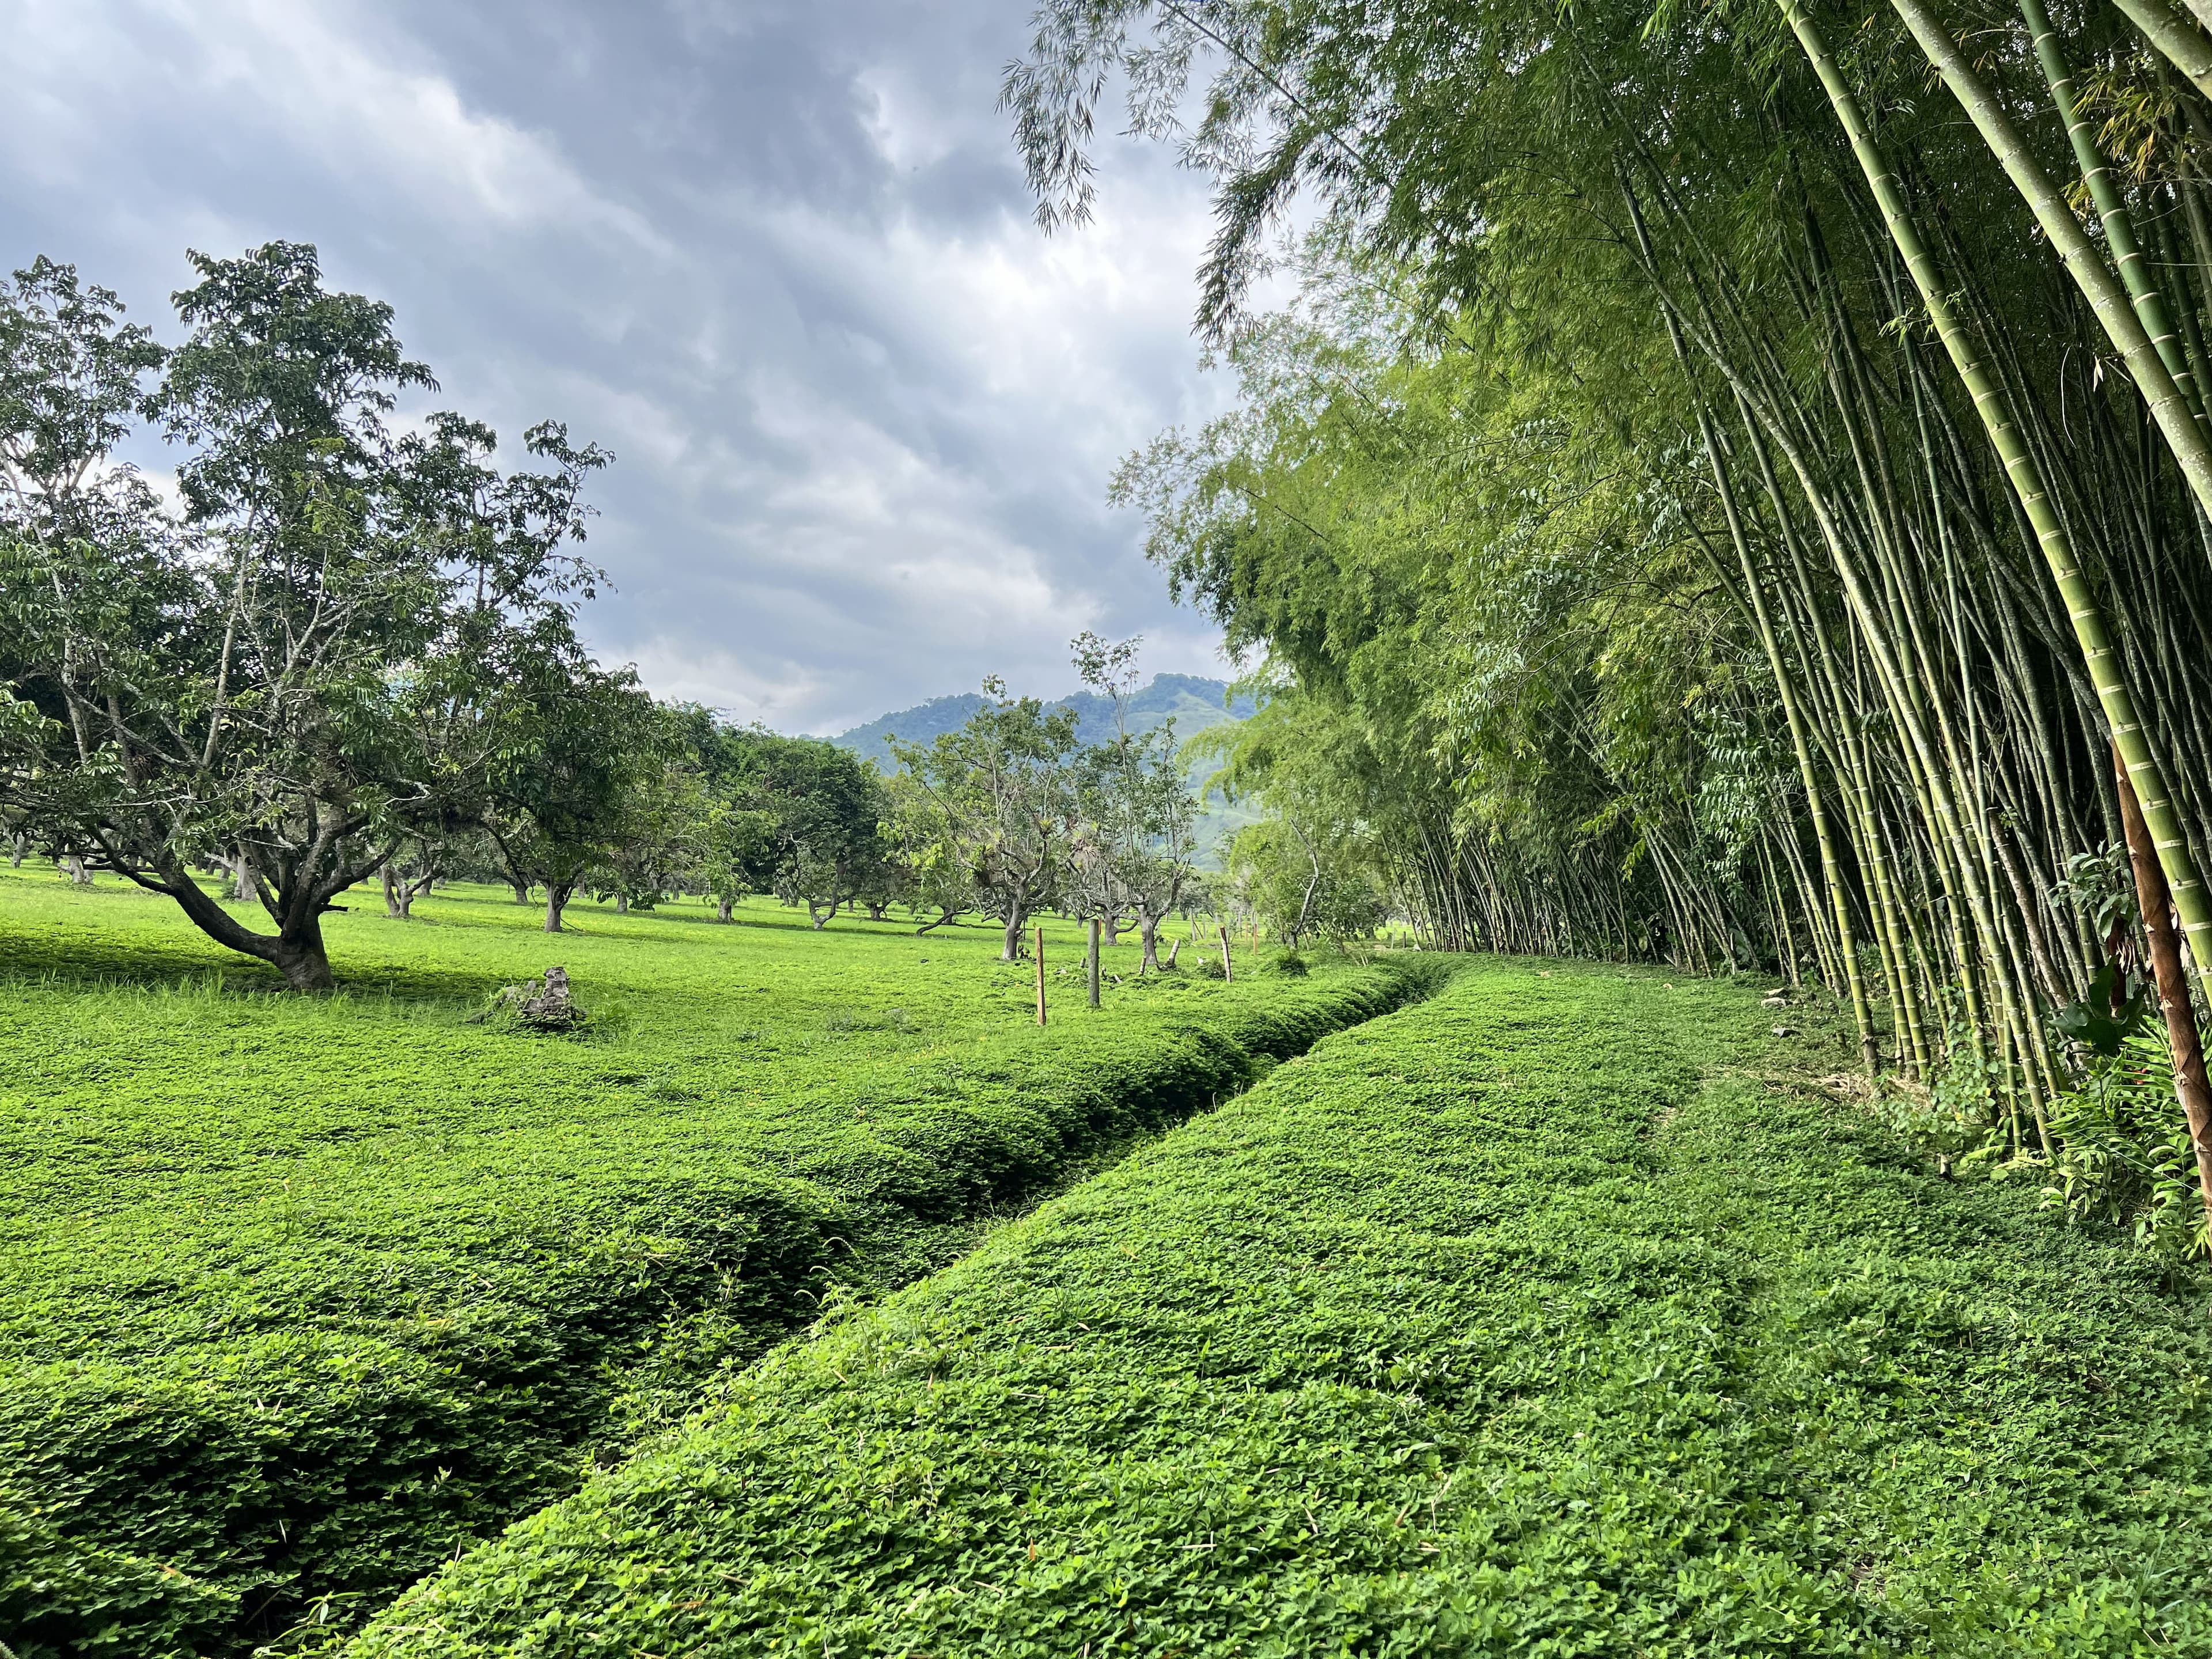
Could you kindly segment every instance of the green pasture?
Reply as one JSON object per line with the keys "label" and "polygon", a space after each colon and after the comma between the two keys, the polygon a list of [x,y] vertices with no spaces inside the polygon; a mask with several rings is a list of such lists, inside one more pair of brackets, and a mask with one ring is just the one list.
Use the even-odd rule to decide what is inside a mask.
{"label": "green pasture", "polygon": [[[628,915],[579,904],[560,938],[498,889],[443,892],[391,921],[374,892],[329,923],[341,994],[297,999],[200,939],[170,903],[106,879],[87,891],[31,868],[0,878],[0,1154],[11,1199],[0,1224],[0,1627],[17,1656],[243,1653],[307,1620],[343,1626],[435,1562],[562,1492],[714,1394],[796,1325],[956,1258],[989,1225],[1139,1138],[1235,1093],[1273,1061],[1419,992],[1420,963],[1135,981],[1133,945],[1112,951],[1103,1008],[1083,1006],[1075,928],[1052,930],[1053,1024],[1034,1027],[1030,966],[996,963],[997,931],[839,921],[816,933],[800,912],[755,902],[726,927],[694,903]],[[538,1037],[476,1016],[496,988],[562,963],[592,1018],[580,1036]]]}
{"label": "green pasture", "polygon": [[1844,1034],[1803,1013],[1813,1036],[1776,1036],[1751,990],[1615,969],[1487,962],[1425,1004],[1344,1033],[992,1238],[957,1265],[775,1354],[679,1436],[453,1563],[390,1608],[349,1651],[357,1659],[626,1655],[1232,1656],[2190,1655],[2212,1654],[2212,1352],[2203,1297],[2164,1285],[2143,1256],[2051,1220],[2020,1187],[1943,1180],[1818,1079],[1847,1065]]}

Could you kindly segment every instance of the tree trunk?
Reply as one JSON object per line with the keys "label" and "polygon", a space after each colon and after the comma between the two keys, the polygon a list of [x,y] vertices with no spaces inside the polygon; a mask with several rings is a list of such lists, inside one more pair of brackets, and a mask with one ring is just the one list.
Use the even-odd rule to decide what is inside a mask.
{"label": "tree trunk", "polygon": [[957,912],[945,909],[938,918],[915,929],[916,936],[921,936],[939,927],[945,925],[953,920]]}
{"label": "tree trunk", "polygon": [[573,891],[572,888],[549,883],[546,889],[547,901],[544,931],[552,934],[562,932],[562,913]]}
{"label": "tree trunk", "polygon": [[18,831],[11,837],[11,868],[20,868],[25,860],[28,848],[28,838],[26,833]]}
{"label": "tree trunk", "polygon": [[81,857],[65,856],[61,861],[64,869],[69,873],[73,885],[83,887],[94,885],[94,877]]}
{"label": "tree trunk", "polygon": [[1184,941],[1178,939],[1171,942],[1168,958],[1165,965],[1170,969],[1175,969],[1181,945]]}
{"label": "tree trunk", "polygon": [[2115,747],[2114,758],[2120,807],[2149,949],[2150,960],[2172,1053],[2176,1090],[2191,1137],[2208,1227],[2212,1229],[2212,1093],[2177,933],[2173,926],[2171,893],[2124,759]]}
{"label": "tree trunk", "polygon": [[720,897],[717,901],[717,921],[723,923],[729,923],[732,921],[732,914],[734,900],[727,897]]}
{"label": "tree trunk", "polygon": [[617,893],[615,902],[615,913],[619,915],[628,914],[629,909],[629,896],[626,891]]}
{"label": "tree trunk", "polygon": [[866,901],[866,905],[871,921],[879,922],[884,921],[887,906],[884,902],[877,901]]}
{"label": "tree trunk", "polygon": [[1158,933],[1160,918],[1146,914],[1140,916],[1139,926],[1141,952],[1139,972],[1159,971],[1160,966],[1158,953]]}
{"label": "tree trunk", "polygon": [[1010,914],[1004,924],[1004,941],[1000,960],[1010,963],[1020,960],[1022,931],[1024,915],[1018,909]]}
{"label": "tree trunk", "polygon": [[335,988],[334,977],[320,929],[319,916],[312,917],[297,929],[278,935],[270,958],[283,975],[289,989],[295,991],[326,991]]}
{"label": "tree trunk", "polygon": [[408,914],[405,884],[398,878],[391,866],[387,865],[380,871],[383,893],[388,919],[404,919]]}
{"label": "tree trunk", "polygon": [[514,896],[514,902],[519,905],[528,905],[531,902],[531,889],[527,884],[510,882],[510,886]]}

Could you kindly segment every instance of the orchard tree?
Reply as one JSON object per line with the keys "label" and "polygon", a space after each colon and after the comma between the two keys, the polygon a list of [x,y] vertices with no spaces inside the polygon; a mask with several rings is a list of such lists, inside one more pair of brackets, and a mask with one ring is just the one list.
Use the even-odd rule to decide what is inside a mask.
{"label": "orchard tree", "polygon": [[[556,427],[532,434],[552,473],[503,480],[483,464],[491,434],[451,416],[433,421],[427,436],[396,442],[385,426],[401,390],[433,386],[428,369],[402,354],[387,305],[325,289],[313,247],[274,242],[233,260],[192,255],[200,281],[175,297],[190,335],[147,399],[136,393],[158,355],[105,290],[81,289],[71,270],[40,262],[0,301],[9,497],[1,535],[8,702],[0,709],[0,795],[59,854],[170,896],[216,942],[275,965],[294,989],[332,984],[319,919],[342,891],[379,870],[410,838],[436,836],[478,811],[502,688],[484,671],[507,635],[567,636],[573,594],[590,585],[561,548],[583,531],[580,483],[604,456],[571,450]],[[173,517],[112,452],[141,412],[186,452],[177,473],[183,512]],[[219,856],[235,860],[270,925],[259,932],[201,889],[191,865]]]}
{"label": "orchard tree", "polygon": [[750,814],[746,820],[729,815],[727,850],[739,860],[726,872],[732,891],[772,891],[788,903],[805,905],[815,928],[822,929],[848,901],[884,889],[884,848],[879,827],[888,811],[880,780],[872,768],[849,751],[822,739],[786,737],[758,726],[738,727],[718,723],[705,710],[688,710],[691,741],[711,789],[727,815]]}
{"label": "orchard tree", "polygon": [[1238,831],[1230,843],[1229,874],[1236,896],[1267,931],[1294,950],[1309,937],[1341,939],[1370,936],[1383,920],[1388,909],[1372,872],[1355,848],[1342,841],[1323,841],[1295,819],[1278,817],[1263,819]]}
{"label": "orchard tree", "polygon": [[933,798],[908,771],[902,770],[886,781],[887,814],[885,833],[900,875],[900,894],[913,915],[935,915],[915,930],[920,936],[953,921],[958,916],[978,907],[981,901],[971,870],[961,850],[944,834],[944,819]]}
{"label": "orchard tree", "polygon": [[562,932],[565,908],[577,890],[617,854],[635,827],[629,799],[665,761],[666,728],[632,670],[606,672],[572,645],[565,648],[520,653],[503,668],[512,689],[498,713],[498,741],[489,771],[485,825],[513,881],[520,890],[541,885],[546,893],[545,933]]}
{"label": "orchard tree", "polygon": [[1158,937],[1161,923],[1180,906],[1194,873],[1199,805],[1177,754],[1172,719],[1146,732],[1131,731],[1127,706],[1137,678],[1134,661],[1140,638],[1109,644],[1087,630],[1073,642],[1074,665],[1086,684],[1112,700],[1116,731],[1111,738],[1080,750],[1073,766],[1079,827],[1071,869],[1076,902],[1083,913],[1097,915],[1118,936],[1125,917],[1135,920],[1141,943],[1140,970],[1158,969]]}
{"label": "orchard tree", "polygon": [[1057,900],[1066,886],[1078,811],[1068,760],[1078,746],[1074,712],[1048,709],[1037,698],[1008,698],[998,676],[983,682],[987,701],[962,727],[925,745],[891,739],[891,750],[921,793],[925,833],[946,858],[962,866],[981,902],[1003,924],[1002,961],[1019,958],[1024,925],[1033,913]]}
{"label": "orchard tree", "polygon": [[748,804],[745,798],[717,792],[708,784],[701,862],[702,879],[708,893],[716,900],[719,922],[732,922],[735,904],[750,894],[769,891],[775,864],[775,826],[773,814]]}

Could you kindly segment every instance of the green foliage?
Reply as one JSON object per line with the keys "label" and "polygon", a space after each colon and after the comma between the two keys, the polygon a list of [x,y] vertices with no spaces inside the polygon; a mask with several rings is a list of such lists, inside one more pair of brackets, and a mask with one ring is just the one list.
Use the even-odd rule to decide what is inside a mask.
{"label": "green foliage", "polygon": [[982,906],[1003,923],[1002,957],[1012,962],[1021,949],[1021,929],[1029,917],[1056,900],[1065,882],[1076,828],[1076,801],[1067,761],[1077,747],[1074,711],[1048,708],[1035,697],[1010,697],[995,676],[984,682],[985,700],[963,726],[926,745],[893,741],[892,750],[915,787],[906,801],[904,836],[910,858],[959,866]]}
{"label": "green foliage", "polygon": [[[565,549],[584,533],[583,482],[608,458],[547,422],[525,434],[525,447],[548,471],[501,474],[491,429],[443,410],[399,438],[386,427],[402,391],[434,386],[428,368],[403,356],[387,304],[325,289],[313,247],[274,241],[232,260],[191,255],[199,281],[174,297],[190,337],[166,359],[101,289],[81,290],[73,270],[41,261],[0,296],[0,799],[47,849],[118,871],[169,898],[226,947],[275,964],[296,989],[331,985],[319,920],[335,896],[375,872],[405,840],[436,836],[482,816],[532,664],[582,658],[569,623],[595,574]],[[184,511],[173,515],[112,452],[139,415],[184,449],[177,472]],[[242,863],[274,931],[258,931],[201,894],[190,866],[216,855]],[[162,378],[141,400],[139,378],[159,365]]]}
{"label": "green foliage", "polygon": [[[957,1255],[981,1225],[1145,1135],[1236,1092],[1266,1064],[1418,992],[1419,974],[1389,967],[1323,973],[1306,986],[1158,982],[1114,987],[1096,1014],[1067,996],[1044,1032],[1030,1024],[1026,973],[994,963],[994,927],[912,935],[864,923],[824,936],[775,904],[743,906],[732,927],[682,902],[628,918],[597,910],[556,945],[501,894],[449,890],[424,896],[411,923],[348,911],[330,927],[352,994],[302,1003],[270,998],[153,896],[107,886],[82,893],[29,869],[0,880],[1,1149],[13,1195],[0,1254],[0,1630],[20,1659],[236,1653],[321,1613],[342,1628],[428,1566],[573,1486],[589,1468],[671,1423],[815,1311],[831,1289],[871,1296]],[[556,948],[592,1018],[579,1033],[546,1039],[470,1021],[493,988],[539,974]]]}
{"label": "green foliage", "polygon": [[2094,1048],[2084,1064],[2082,1082],[2051,1102],[2049,1127],[2059,1139],[2045,1196],[2075,1219],[2120,1225],[2157,1259],[2173,1263],[2208,1255],[2206,1214],[2198,1187],[2194,1148],[2186,1121],[2176,1109],[2172,1061],[2161,1024],[2142,1019],[2139,1018],[2116,1036],[2110,1050]]}
{"label": "green foliage", "polygon": [[2212,1543],[2193,1519],[2212,1492],[2212,1355],[2200,1295],[2168,1295],[2150,1264],[2086,1231],[2053,1228],[2021,1188],[1944,1182],[1846,1106],[1746,1064],[1831,1070],[1850,1053],[1844,1030],[1778,1044],[1752,992],[1601,969],[1476,963],[1424,1006],[1341,1035],[873,1311],[840,1312],[741,1380],[714,1413],[410,1591],[350,1650],[357,1659],[483,1659],[514,1653],[1216,1654],[2124,1655],[2212,1653],[2212,1619],[2190,1587],[2212,1571]]}
{"label": "green foliage", "polygon": [[700,728],[696,745],[718,813],[709,878],[719,892],[772,892],[789,904],[805,904],[815,927],[824,927],[842,905],[857,896],[883,897],[885,863],[879,825],[890,809],[878,774],[850,751],[821,739],[782,737],[761,726],[732,727],[708,720]]}
{"label": "green foliage", "polygon": [[1158,969],[1157,939],[1161,923],[1186,902],[1194,888],[1200,806],[1179,757],[1173,716],[1153,726],[1138,726],[1131,718],[1138,639],[1110,645],[1088,630],[1072,642],[1075,665],[1093,697],[1108,701],[1113,711],[1113,733],[1079,750],[1073,761],[1074,803],[1079,819],[1070,872],[1074,908],[1117,927],[1132,919],[1139,930],[1144,968]]}
{"label": "green foliage", "polygon": [[2126,1039],[2142,1030],[2149,1012],[2154,989],[2144,974],[2129,971],[2118,960],[2108,961],[2090,981],[2086,997],[2054,1012],[2052,1024],[2061,1038],[2079,1043],[2093,1054],[2108,1060],[2118,1057]]}

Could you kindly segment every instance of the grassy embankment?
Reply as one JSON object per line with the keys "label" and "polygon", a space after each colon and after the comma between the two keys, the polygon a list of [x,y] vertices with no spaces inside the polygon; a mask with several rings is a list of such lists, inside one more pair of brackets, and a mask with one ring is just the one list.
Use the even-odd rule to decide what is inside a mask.
{"label": "grassy embankment", "polygon": [[[11,1198],[0,1228],[0,1628],[18,1656],[241,1652],[325,1597],[341,1620],[581,1479],[815,1314],[833,1286],[868,1295],[922,1273],[971,1246],[981,1227],[1128,1142],[1238,1089],[1273,1058],[1404,999],[1411,981],[1387,969],[1113,988],[1097,1014],[1061,979],[1050,1030],[1033,1028],[1027,968],[996,964],[994,933],[840,922],[823,934],[772,902],[747,906],[729,928],[695,905],[626,917],[579,906],[571,937],[545,937],[534,914],[484,890],[424,901],[412,922],[386,921],[374,894],[331,921],[333,953],[349,994],[308,1000],[260,994],[264,975],[201,941],[168,902],[106,882],[87,894],[28,870],[0,883],[0,1157]],[[595,1018],[580,1037],[544,1039],[466,1020],[492,990],[561,961]]]}
{"label": "grassy embankment", "polygon": [[380,1618],[353,1659],[634,1655],[1840,1655],[2212,1653],[2212,1356],[2202,1294],[2161,1286],[2146,1260],[2038,1213],[2030,1191],[1944,1181],[1802,1076],[1848,1063],[1837,1036],[1777,1040],[1747,990],[1601,969],[1555,970],[1480,965],[1431,1002],[1346,1033],[993,1238],[961,1263],[769,1358],[687,1431],[447,1568]]}

